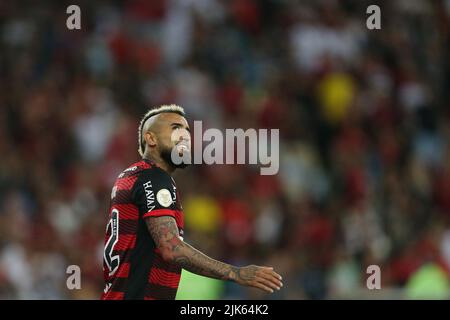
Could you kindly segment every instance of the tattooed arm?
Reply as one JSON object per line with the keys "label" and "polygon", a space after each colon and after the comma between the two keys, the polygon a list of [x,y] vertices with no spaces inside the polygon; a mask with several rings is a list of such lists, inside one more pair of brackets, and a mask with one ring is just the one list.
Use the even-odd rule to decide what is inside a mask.
{"label": "tattooed arm", "polygon": [[234,281],[242,285],[256,287],[265,291],[272,293],[274,289],[279,290],[282,285],[281,276],[274,272],[272,268],[252,265],[244,267],[236,267],[216,260],[209,257],[181,240],[177,226],[174,218],[169,216],[163,216],[161,217],[152,217],[146,218],[147,227],[164,260],[176,264],[193,273],[208,277],[217,279]]}

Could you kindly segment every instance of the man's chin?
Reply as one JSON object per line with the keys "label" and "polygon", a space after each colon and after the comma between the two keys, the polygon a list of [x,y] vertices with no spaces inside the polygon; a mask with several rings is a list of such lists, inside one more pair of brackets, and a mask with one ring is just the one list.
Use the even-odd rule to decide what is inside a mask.
{"label": "man's chin", "polygon": [[[182,163],[178,164],[173,163],[172,158],[171,160],[172,164],[170,165],[172,165],[176,168],[183,169],[190,165],[190,163],[180,162]],[[191,159],[191,155],[189,151],[188,153],[187,156],[190,160]]]}
{"label": "man's chin", "polygon": [[[183,169],[190,165],[189,164],[189,163],[182,162],[178,164],[174,163],[173,159],[172,161],[171,153],[169,152],[162,152],[161,155],[162,159],[170,166],[173,168],[178,169]],[[189,152],[189,160],[190,158],[191,154]]]}

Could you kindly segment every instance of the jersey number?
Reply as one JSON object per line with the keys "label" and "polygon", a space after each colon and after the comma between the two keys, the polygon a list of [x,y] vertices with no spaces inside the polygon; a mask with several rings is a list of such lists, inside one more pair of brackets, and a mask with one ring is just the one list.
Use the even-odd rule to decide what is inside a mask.
{"label": "jersey number", "polygon": [[117,209],[113,209],[111,213],[111,218],[106,229],[111,228],[111,234],[105,246],[104,259],[109,270],[109,276],[113,275],[117,270],[119,265],[120,259],[119,255],[112,256],[114,247],[118,241],[119,233],[119,212]]}

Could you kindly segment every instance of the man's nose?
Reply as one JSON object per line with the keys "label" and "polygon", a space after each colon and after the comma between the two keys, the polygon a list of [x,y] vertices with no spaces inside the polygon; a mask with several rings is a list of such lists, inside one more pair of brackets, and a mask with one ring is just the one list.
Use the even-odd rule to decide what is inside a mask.
{"label": "man's nose", "polygon": [[191,138],[189,133],[187,132],[185,133],[181,135],[180,134],[179,141],[183,141],[184,140],[189,141],[190,139]]}

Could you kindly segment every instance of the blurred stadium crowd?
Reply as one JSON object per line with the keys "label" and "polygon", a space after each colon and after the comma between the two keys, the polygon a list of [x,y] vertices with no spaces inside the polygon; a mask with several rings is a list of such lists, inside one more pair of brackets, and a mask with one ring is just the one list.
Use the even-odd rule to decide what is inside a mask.
{"label": "blurred stadium crowd", "polygon": [[[280,173],[273,176],[261,176],[256,166],[232,165],[195,165],[175,174],[185,212],[186,240],[213,257],[238,265],[253,264],[273,265],[284,278],[284,289],[269,297],[231,283],[223,283],[211,298],[223,299],[315,299],[388,297],[406,298],[423,297],[449,298],[450,248],[450,0],[357,1],[219,0],[131,0],[121,1],[0,1],[0,299],[98,299],[103,289],[102,254],[111,187],[118,174],[137,159],[137,124],[148,107],[173,102],[185,107],[190,121],[202,120],[205,128],[280,128]],[[366,267],[374,263],[382,267],[382,290],[376,293],[366,290]],[[80,4],[82,29],[71,31],[66,28],[66,6],[75,3]],[[371,4],[380,4],[382,29],[370,31],[366,28],[366,7]],[[66,289],[66,266],[78,264],[82,272],[82,290]]]}

